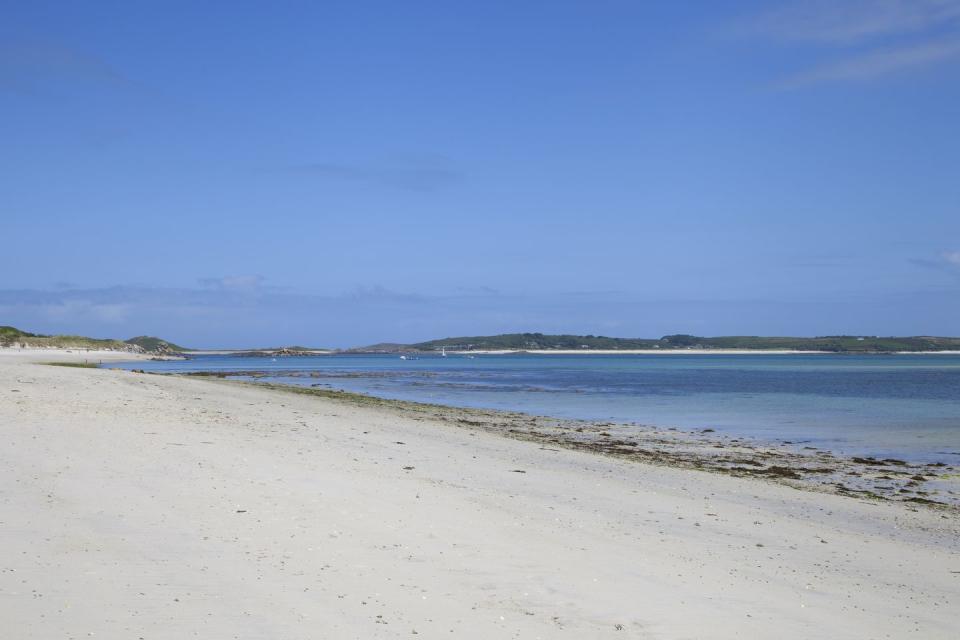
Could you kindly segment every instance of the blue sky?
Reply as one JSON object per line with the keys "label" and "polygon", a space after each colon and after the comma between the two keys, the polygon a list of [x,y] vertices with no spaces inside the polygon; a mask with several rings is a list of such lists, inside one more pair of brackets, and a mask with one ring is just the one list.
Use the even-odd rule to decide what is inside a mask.
{"label": "blue sky", "polygon": [[339,346],[524,330],[652,337],[680,331],[701,334],[960,334],[960,0],[836,0],[829,2],[674,2],[11,3],[0,23],[0,274],[0,322],[38,331],[120,336],[148,333],[202,346],[303,344]]}

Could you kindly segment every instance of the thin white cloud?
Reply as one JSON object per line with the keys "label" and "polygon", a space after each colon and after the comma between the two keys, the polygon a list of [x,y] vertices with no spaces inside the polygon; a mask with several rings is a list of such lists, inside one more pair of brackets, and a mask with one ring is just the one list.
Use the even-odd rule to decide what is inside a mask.
{"label": "thin white cloud", "polygon": [[960,251],[944,251],[934,257],[920,258],[915,258],[908,260],[915,265],[927,269],[943,272],[947,272],[956,275],[960,275]]}
{"label": "thin white cloud", "polygon": [[204,287],[221,290],[236,291],[254,291],[263,288],[265,278],[259,275],[243,275],[230,275],[221,277],[203,278],[199,279],[199,284]]}
{"label": "thin white cloud", "polygon": [[849,44],[868,39],[923,32],[957,24],[960,20],[960,0],[806,0],[801,2],[792,2],[768,11],[748,21],[742,30],[746,32],[786,40]]}
{"label": "thin white cloud", "polygon": [[781,82],[780,86],[787,88],[796,88],[826,82],[869,80],[877,77],[918,68],[960,57],[960,39],[946,41],[926,43],[919,45],[872,52],[842,60],[794,75]]}
{"label": "thin white cloud", "polygon": [[800,46],[817,58],[830,60],[815,67],[797,72],[776,83],[781,88],[794,89],[823,83],[863,81],[944,64],[960,59],[960,0],[809,0],[801,2],[793,0],[744,21],[735,30],[739,36],[774,40],[784,46]]}

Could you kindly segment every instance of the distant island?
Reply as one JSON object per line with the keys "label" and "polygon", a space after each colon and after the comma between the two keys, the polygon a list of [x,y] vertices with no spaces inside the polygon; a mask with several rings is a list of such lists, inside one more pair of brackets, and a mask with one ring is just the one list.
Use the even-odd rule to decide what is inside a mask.
{"label": "distant island", "polygon": [[783,337],[737,336],[703,337],[686,334],[669,335],[658,339],[638,338],[620,338],[591,335],[554,335],[538,333],[517,333],[489,336],[455,337],[410,344],[383,343],[349,351],[375,353],[452,351],[672,351],[683,350],[801,351],[843,353],[872,353],[950,351],[960,350],[960,338],[927,336],[893,337],[844,335],[813,337]]}
{"label": "distant island", "polygon": [[27,332],[10,326],[0,326],[0,347],[86,349],[119,351],[165,356],[216,354],[244,356],[295,356],[328,355],[340,353],[385,353],[478,352],[594,352],[747,351],[852,353],[908,353],[960,351],[960,338],[927,336],[893,337],[844,335],[812,337],[725,336],[711,337],[677,334],[656,338],[621,338],[592,335],[525,333],[502,334],[490,336],[452,337],[416,343],[380,343],[363,347],[344,349],[327,349],[298,346],[264,348],[207,350],[187,348],[155,336],[138,336],[125,340],[95,338],[73,335],[46,335]]}

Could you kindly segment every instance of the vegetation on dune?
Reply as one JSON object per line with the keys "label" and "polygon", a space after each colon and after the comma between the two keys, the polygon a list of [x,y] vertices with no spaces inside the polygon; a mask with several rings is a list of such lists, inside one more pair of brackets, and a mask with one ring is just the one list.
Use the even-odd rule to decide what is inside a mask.
{"label": "vegetation on dune", "polygon": [[8,326],[0,327],[0,346],[13,347],[30,347],[51,348],[84,349],[130,350],[130,347],[121,341],[110,339],[100,339],[71,335],[48,335],[36,334],[19,330]]}
{"label": "vegetation on dune", "polygon": [[104,350],[162,354],[175,353],[185,349],[162,339],[146,336],[141,336],[125,341],[114,339],[104,339],[73,335],[48,335],[36,334],[20,330],[11,326],[0,326],[0,346],[9,347],[53,348],[74,349]]}
{"label": "vegetation on dune", "polygon": [[75,349],[94,349],[98,350],[103,349],[119,351],[129,350],[127,345],[120,340],[110,339],[100,339],[81,336],[69,335],[57,335],[30,339],[26,344],[27,346]]}

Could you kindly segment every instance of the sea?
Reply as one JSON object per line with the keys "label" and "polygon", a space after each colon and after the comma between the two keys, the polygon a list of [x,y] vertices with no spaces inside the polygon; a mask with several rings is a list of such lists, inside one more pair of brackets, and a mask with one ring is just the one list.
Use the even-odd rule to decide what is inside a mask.
{"label": "sea", "polygon": [[232,355],[195,355],[186,360],[120,363],[107,366],[163,373],[198,372],[262,372],[261,381],[351,391],[387,398],[465,407],[499,409],[549,416],[615,422],[638,428],[645,424],[689,430],[710,429],[736,437],[820,448],[844,455],[893,457],[913,462],[960,464],[960,354],[688,354],[544,355],[523,354],[422,356],[402,358],[393,354],[350,354],[276,357],[248,357]]}

